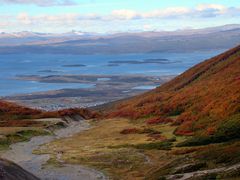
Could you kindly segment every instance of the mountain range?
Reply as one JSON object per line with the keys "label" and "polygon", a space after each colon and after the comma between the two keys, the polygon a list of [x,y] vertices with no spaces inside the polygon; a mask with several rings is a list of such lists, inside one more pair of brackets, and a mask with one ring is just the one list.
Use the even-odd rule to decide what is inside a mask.
{"label": "mountain range", "polygon": [[143,53],[166,52],[187,52],[204,50],[227,49],[238,45],[240,38],[240,25],[235,24],[202,29],[192,29],[172,31],[150,32],[119,33],[105,34],[87,33],[79,31],[74,31],[67,33],[58,34],[48,33],[23,32],[13,33],[0,33],[0,54],[15,53],[57,53],[80,54],[105,54],[136,53]]}

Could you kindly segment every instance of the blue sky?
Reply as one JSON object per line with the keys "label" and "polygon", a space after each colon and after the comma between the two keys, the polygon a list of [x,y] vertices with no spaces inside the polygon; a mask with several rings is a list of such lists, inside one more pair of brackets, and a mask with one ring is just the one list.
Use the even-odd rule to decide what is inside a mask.
{"label": "blue sky", "polygon": [[88,32],[96,32],[100,33],[113,32],[144,31],[152,31],[171,30],[191,28],[200,28],[230,24],[236,24],[240,23],[240,0],[146,0],[63,0],[0,0],[0,31],[10,32],[23,31],[29,31],[48,32],[59,33],[74,30]]}

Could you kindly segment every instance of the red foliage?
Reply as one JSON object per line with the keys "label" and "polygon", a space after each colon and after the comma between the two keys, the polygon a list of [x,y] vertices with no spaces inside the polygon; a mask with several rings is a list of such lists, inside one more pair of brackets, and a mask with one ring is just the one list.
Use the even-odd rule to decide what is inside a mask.
{"label": "red foliage", "polygon": [[58,111],[51,112],[47,112],[39,110],[29,108],[21,106],[22,105],[17,105],[13,103],[2,101],[0,101],[0,127],[22,127],[37,126],[41,126],[41,123],[37,121],[31,121],[30,119],[48,118],[52,118],[54,117],[58,118],[66,116],[70,116],[79,115],[85,119],[90,119],[99,117],[101,116],[97,113],[86,109],[70,109]]}
{"label": "red foliage", "polygon": [[0,121],[0,127],[30,127],[35,126],[33,127],[38,127],[42,126],[42,123],[39,121],[23,120],[9,120],[7,121]]}
{"label": "red foliage", "polygon": [[156,117],[149,119],[145,122],[150,125],[153,124],[164,124],[169,123],[174,121],[170,118],[164,117]]}
{"label": "red foliage", "polygon": [[180,149],[172,151],[172,154],[177,155],[182,155],[192,153],[200,150],[202,148],[189,148],[187,149]]}
{"label": "red foliage", "polygon": [[81,108],[73,108],[71,109],[67,109],[58,111],[58,113],[61,117],[68,116],[79,115],[85,119],[91,119],[100,117],[100,114],[93,111],[91,111],[87,109]]}
{"label": "red foliage", "polygon": [[[189,135],[193,133],[192,131],[205,130],[211,126],[206,123],[202,126],[198,123],[188,123],[198,121],[202,119],[211,119],[217,123],[219,123],[230,116],[240,111],[240,90],[239,86],[240,62],[240,46],[237,47],[215,57],[201,63],[195,66],[171,81],[154,90],[122,102],[111,109],[107,110],[108,117],[128,117],[134,119],[142,118],[148,116],[180,116],[174,123],[175,125],[179,125],[178,133],[183,134],[187,134]],[[191,124],[191,128],[188,128],[189,124]],[[154,121],[158,122],[158,120],[152,120]]]}
{"label": "red foliage", "polygon": [[29,118],[42,114],[42,111],[34,109],[27,108],[22,106],[7,102],[3,101],[0,101],[0,121],[12,119],[21,119],[25,117],[25,118]]}
{"label": "red foliage", "polygon": [[136,128],[126,128],[128,129],[123,129],[120,133],[125,135],[128,134],[136,134],[140,132],[140,130]]}
{"label": "red foliage", "polygon": [[207,133],[207,135],[213,135],[216,131],[216,127],[208,127],[206,131]]}

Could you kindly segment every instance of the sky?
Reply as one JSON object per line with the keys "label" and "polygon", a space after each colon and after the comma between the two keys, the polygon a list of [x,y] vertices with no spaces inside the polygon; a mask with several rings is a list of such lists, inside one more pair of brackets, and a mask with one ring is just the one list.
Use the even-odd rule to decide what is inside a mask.
{"label": "sky", "polygon": [[154,31],[170,31],[182,29],[193,29],[217,26],[228,24],[240,24],[240,0],[0,0],[0,32],[11,32],[30,31],[48,33],[58,33],[69,32],[73,30],[83,32],[102,33],[125,32]]}

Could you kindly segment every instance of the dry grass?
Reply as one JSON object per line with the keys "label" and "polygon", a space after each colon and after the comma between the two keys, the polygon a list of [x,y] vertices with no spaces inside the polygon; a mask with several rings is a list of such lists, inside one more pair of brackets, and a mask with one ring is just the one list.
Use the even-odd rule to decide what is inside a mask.
{"label": "dry grass", "polygon": [[24,121],[24,124],[27,124],[27,126],[16,126],[0,127],[0,151],[4,151],[8,149],[11,144],[13,143],[30,140],[32,136],[45,135],[49,133],[49,131],[46,131],[46,128],[54,130],[56,128],[57,128],[62,125],[62,123],[61,125],[62,120],[58,118],[47,118],[46,119],[42,119],[22,120],[16,120],[19,121]]}
{"label": "dry grass", "polygon": [[[176,128],[168,125],[157,125],[151,126],[141,123],[135,123],[126,119],[108,119],[110,120],[94,121],[89,122],[94,126],[89,130],[83,132],[72,137],[57,140],[51,143],[46,145],[40,150],[34,153],[50,153],[52,158],[49,163],[58,165],[55,159],[56,159],[57,154],[61,153],[64,161],[68,163],[78,164],[82,164],[99,169],[111,176],[112,179],[142,179],[153,169],[168,162],[171,158],[168,157],[167,151],[157,150],[140,150],[123,145],[129,144],[134,145],[151,142],[149,139],[148,134],[123,134],[119,133],[124,129],[131,128],[136,128],[140,129],[149,128],[160,131],[162,135],[168,138],[172,138],[174,135],[172,134],[175,129]],[[120,148],[111,148],[115,146]]]}
{"label": "dry grass", "polygon": [[27,130],[37,130],[40,128],[36,127],[0,127],[0,135],[4,135],[4,136],[17,133],[17,132]]}

